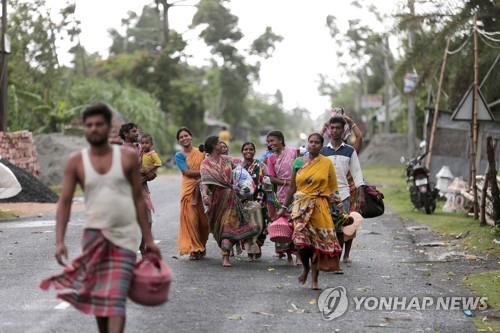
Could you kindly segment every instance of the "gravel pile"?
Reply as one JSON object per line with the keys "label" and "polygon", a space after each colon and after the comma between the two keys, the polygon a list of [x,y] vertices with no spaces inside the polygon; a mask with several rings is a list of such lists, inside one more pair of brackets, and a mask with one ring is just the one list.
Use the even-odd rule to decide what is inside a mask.
{"label": "gravel pile", "polygon": [[70,154],[75,151],[85,148],[88,144],[83,136],[70,136],[59,133],[53,134],[42,134],[34,137],[34,142],[36,147],[40,169],[40,180],[45,184],[50,186],[54,185],[58,185],[62,183],[64,167]]}
{"label": "gravel pile", "polygon": [[56,203],[58,199],[58,195],[45,185],[38,179],[27,172],[13,165],[5,159],[0,159],[0,163],[6,165],[14,174],[21,185],[22,191],[17,195],[13,197],[6,199],[0,200],[0,202],[27,202],[50,203]]}
{"label": "gravel pile", "polygon": [[407,157],[407,134],[377,134],[371,139],[369,143],[360,154],[360,162],[362,166],[367,165],[401,165],[400,160],[401,156]]}

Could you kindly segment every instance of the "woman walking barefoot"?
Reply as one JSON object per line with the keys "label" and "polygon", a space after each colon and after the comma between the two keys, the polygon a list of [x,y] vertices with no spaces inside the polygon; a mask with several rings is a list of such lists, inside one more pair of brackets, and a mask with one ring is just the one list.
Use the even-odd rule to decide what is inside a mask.
{"label": "woman walking barefoot", "polygon": [[205,157],[204,154],[192,146],[192,132],[188,129],[184,127],[178,130],[177,135],[177,139],[183,150],[175,154],[176,164],[182,173],[181,200],[180,222],[178,238],[178,248],[180,255],[190,254],[190,260],[197,260],[204,256],[206,252],[205,246],[208,239],[208,225],[207,218],[204,211],[200,193],[200,170],[201,164]]}
{"label": "woman walking barefoot", "polygon": [[[290,218],[294,225],[293,242],[301,257],[303,266],[303,272],[298,279],[301,284],[305,284],[310,268],[312,272],[312,289],[319,289],[318,281],[319,271],[339,271],[339,257],[341,250],[335,234],[333,221],[330,214],[329,202],[333,200],[334,193],[337,189],[337,180],[334,166],[328,158],[319,154],[320,150],[323,145],[323,136],[318,133],[312,133],[308,139],[308,156],[297,158],[293,164],[292,184],[284,204],[289,204],[293,201],[292,212]],[[282,208],[278,214],[285,214]]]}
{"label": "woman walking barefoot", "polygon": [[[283,133],[279,131],[270,131],[267,136],[267,143],[273,152],[274,153],[267,158],[267,170],[271,181],[276,187],[276,195],[279,205],[283,205],[291,185],[292,167],[293,162],[297,156],[297,150],[291,147],[286,146]],[[292,251],[293,253],[293,243],[275,243],[275,252],[281,257],[286,253],[289,264],[293,264]],[[268,212],[271,220],[275,220],[278,216],[276,216],[276,211],[274,205],[268,205]]]}
{"label": "woman walking barefoot", "polygon": [[254,194],[253,200],[259,203],[263,209],[261,209],[263,224],[262,230],[257,238],[256,243],[258,247],[258,253],[249,253],[250,260],[253,261],[260,258],[262,254],[261,249],[266,238],[266,232],[268,220],[267,214],[267,210],[265,206],[265,194],[261,186],[264,175],[266,175],[266,166],[255,157],[256,151],[255,144],[251,142],[247,142],[242,145],[241,151],[244,159],[242,165],[250,174],[256,187],[256,190]]}
{"label": "woman walking barefoot", "polygon": [[210,230],[221,249],[223,259],[221,264],[225,267],[230,267],[229,257],[231,249],[235,243],[241,240],[251,239],[257,235],[260,231],[243,218],[242,206],[233,187],[233,180],[232,171],[235,166],[231,158],[221,154],[221,144],[217,136],[211,136],[206,139],[204,148],[208,156],[202,163],[201,168],[202,195],[204,204],[207,208],[207,213]]}

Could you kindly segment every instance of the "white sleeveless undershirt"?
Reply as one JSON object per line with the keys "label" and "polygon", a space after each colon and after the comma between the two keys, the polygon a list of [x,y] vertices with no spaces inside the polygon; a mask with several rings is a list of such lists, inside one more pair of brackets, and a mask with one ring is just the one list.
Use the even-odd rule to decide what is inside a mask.
{"label": "white sleeveless undershirt", "polygon": [[104,237],[117,246],[136,252],[138,250],[141,238],[132,192],[132,188],[129,182],[124,175],[121,160],[121,147],[116,145],[112,145],[112,164],[110,169],[107,173],[102,175],[96,172],[91,163],[88,148],[82,150],[82,156],[85,178],[85,209],[86,221],[85,228],[99,229],[103,233]]}

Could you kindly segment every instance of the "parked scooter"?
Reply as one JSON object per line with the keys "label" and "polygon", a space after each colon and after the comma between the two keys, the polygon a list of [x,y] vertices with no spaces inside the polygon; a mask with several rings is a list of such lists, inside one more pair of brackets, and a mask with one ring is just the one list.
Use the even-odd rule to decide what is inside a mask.
{"label": "parked scooter", "polygon": [[410,194],[410,198],[415,208],[424,210],[428,215],[435,211],[439,190],[435,188],[435,184],[430,181],[430,171],[423,165],[422,161],[427,154],[425,141],[420,144],[420,149],[426,151],[421,154],[407,161],[404,157],[401,157],[401,162],[406,165],[406,178]]}

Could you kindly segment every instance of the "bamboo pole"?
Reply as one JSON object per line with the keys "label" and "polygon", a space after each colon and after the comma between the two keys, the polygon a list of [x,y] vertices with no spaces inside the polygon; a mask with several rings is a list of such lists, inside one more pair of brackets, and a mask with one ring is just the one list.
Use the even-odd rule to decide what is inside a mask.
{"label": "bamboo pole", "polygon": [[471,178],[473,193],[474,200],[473,204],[474,214],[474,219],[479,219],[479,210],[477,190],[476,173],[476,162],[477,140],[477,126],[478,128],[477,119],[477,110],[478,88],[478,50],[477,27],[477,14],[475,14],[473,24],[473,34],[474,42],[473,46],[474,54],[474,64],[473,71],[474,77],[472,94],[473,92],[472,119],[471,130],[472,134],[471,149],[471,157],[470,161],[471,169]]}
{"label": "bamboo pole", "polygon": [[448,37],[445,50],[443,56],[443,60],[441,68],[435,104],[432,124],[429,143],[429,149],[428,153],[426,167],[430,170],[432,158],[432,154],[435,137],[435,133],[437,125],[439,109],[439,105],[442,85],[444,78],[444,74],[447,61],[447,57],[450,43],[450,39]]}

